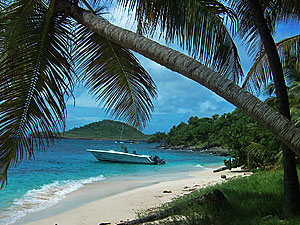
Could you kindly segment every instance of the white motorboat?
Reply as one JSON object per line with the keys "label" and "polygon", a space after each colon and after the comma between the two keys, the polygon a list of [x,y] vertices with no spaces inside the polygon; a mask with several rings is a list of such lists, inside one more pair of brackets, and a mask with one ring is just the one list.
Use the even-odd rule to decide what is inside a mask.
{"label": "white motorboat", "polygon": [[164,159],[160,159],[158,156],[154,155],[151,156],[125,152],[110,150],[95,150],[89,149],[86,151],[88,151],[94,155],[97,160],[102,161],[118,162],[125,163],[131,163],[150,164],[164,164],[166,161]]}

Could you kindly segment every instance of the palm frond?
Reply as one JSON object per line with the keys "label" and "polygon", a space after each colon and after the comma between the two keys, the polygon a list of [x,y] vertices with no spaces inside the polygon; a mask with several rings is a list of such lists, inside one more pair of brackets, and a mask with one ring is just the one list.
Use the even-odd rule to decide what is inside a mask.
{"label": "palm frond", "polygon": [[[264,50],[261,50],[258,54],[253,65],[247,75],[243,84],[243,88],[244,87],[251,91],[255,92],[259,92],[263,88],[265,88],[268,83],[273,80],[273,77],[270,68],[267,56]],[[299,58],[300,48],[300,34],[292,37],[287,38],[277,43],[276,44],[283,67],[286,75],[290,69],[288,67],[291,58],[296,58],[295,64],[293,64],[294,68],[299,68],[300,66]]]}
{"label": "palm frond", "polygon": [[55,1],[28,0],[19,0],[7,6],[2,12],[0,16],[0,24],[3,29],[1,42],[2,50],[0,57],[0,81],[1,85],[0,92],[0,176],[1,188],[5,185],[7,177],[7,169],[25,157],[31,158],[34,154],[33,149],[39,150],[45,146],[45,142],[48,143],[54,140],[54,135],[64,128],[65,114],[65,108],[66,108],[64,96],[70,93],[73,87],[72,80],[72,65],[70,65],[70,48],[69,44],[72,37],[70,30],[70,21],[58,14],[55,10]]}
{"label": "palm frond", "polygon": [[[289,22],[292,20],[298,22],[300,17],[300,2],[297,0],[260,0],[260,5],[263,12],[271,33],[274,33],[276,28],[277,24],[281,22]],[[241,38],[247,41],[249,48],[249,53],[254,55],[258,54],[256,48],[258,51],[262,48],[260,37],[253,21],[251,11],[248,5],[248,0],[238,0],[232,1],[226,0],[230,5],[236,12],[238,16],[239,20],[239,34]]]}
{"label": "palm frond", "polygon": [[300,109],[300,82],[298,81],[294,81],[294,83],[293,81],[288,89],[289,100],[291,107]]}
{"label": "palm frond", "polygon": [[[262,47],[260,36],[253,20],[251,10],[248,4],[248,0],[240,0],[232,1],[226,0],[226,2],[228,2],[230,7],[236,12],[238,19],[238,33],[239,37],[247,43],[245,46],[247,47],[249,55],[256,55],[257,53]],[[273,7],[270,0],[261,0],[260,3],[266,19],[267,19],[269,27],[271,31],[274,31],[274,23],[272,19],[268,18],[270,14],[268,9]]]}
{"label": "palm frond", "polygon": [[291,110],[291,117],[294,124],[298,127],[299,127],[300,123],[300,108],[297,108],[291,107],[290,112]]}
{"label": "palm frond", "polygon": [[7,2],[2,0],[0,2],[0,10],[5,9],[3,8],[7,7]]}
{"label": "palm frond", "polygon": [[122,0],[117,1],[123,6],[136,11],[136,19],[138,22],[138,32],[148,35],[154,35],[157,31],[169,43],[177,41],[182,48],[187,50],[194,57],[198,59],[208,66],[238,83],[243,74],[241,67],[237,49],[231,36],[225,25],[226,21],[232,21],[231,25],[233,32],[235,29],[236,18],[233,11],[229,8],[225,6],[218,1],[190,0],[169,1],[167,0],[158,1],[150,0],[145,1],[139,0],[128,1]]}
{"label": "palm frond", "polygon": [[[100,15],[103,14],[103,10],[106,8],[103,4],[100,4],[104,1],[98,0],[76,0],[75,2],[76,6],[78,4],[82,7],[87,9],[89,11],[94,14]],[[105,2],[108,3],[108,1]]]}
{"label": "palm frond", "polygon": [[269,162],[276,162],[276,164],[280,164],[280,163],[282,159],[282,154],[281,147],[275,148],[276,149],[271,149],[268,147],[262,144],[254,142],[251,142],[246,148],[246,150],[248,154],[248,165],[258,164],[262,164],[259,166],[263,166],[263,165],[268,163]]}
{"label": "palm frond", "polygon": [[121,119],[137,127],[144,127],[146,123],[150,118],[150,114],[153,109],[153,105],[150,97],[156,97],[156,87],[152,79],[139,63],[135,56],[128,50],[117,45],[82,26],[79,26],[76,32],[76,36],[78,37],[75,58],[82,73],[81,78],[90,91],[105,107],[107,112],[110,112],[113,117]]}
{"label": "palm frond", "polygon": [[300,2],[297,0],[273,0],[276,5],[278,6],[275,11],[274,14],[276,14],[277,21],[281,21],[288,22],[292,21],[299,22],[300,18]]}
{"label": "palm frond", "polygon": [[81,1],[86,8],[92,13],[95,13],[93,9],[90,5],[86,0],[81,0]]}
{"label": "palm frond", "polygon": [[251,129],[249,130],[251,130],[260,135],[261,136],[266,136],[271,137],[272,135],[272,133],[268,130],[262,126],[256,123],[252,123],[247,126]]}
{"label": "palm frond", "polygon": [[261,159],[266,158],[267,155],[270,151],[270,149],[269,149],[265,146],[261,144],[253,142],[251,142],[246,148],[246,149],[248,153],[248,154],[252,155],[257,158]]}

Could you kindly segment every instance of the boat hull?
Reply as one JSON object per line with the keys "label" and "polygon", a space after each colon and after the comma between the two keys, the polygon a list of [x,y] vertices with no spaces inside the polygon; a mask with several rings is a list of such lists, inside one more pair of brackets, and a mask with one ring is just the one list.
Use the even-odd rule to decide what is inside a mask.
{"label": "boat hull", "polygon": [[156,162],[151,160],[149,156],[145,155],[134,154],[122,152],[120,152],[112,150],[107,151],[105,150],[86,150],[93,154],[96,159],[100,161],[118,162],[121,163],[129,163],[148,164],[156,164]]}

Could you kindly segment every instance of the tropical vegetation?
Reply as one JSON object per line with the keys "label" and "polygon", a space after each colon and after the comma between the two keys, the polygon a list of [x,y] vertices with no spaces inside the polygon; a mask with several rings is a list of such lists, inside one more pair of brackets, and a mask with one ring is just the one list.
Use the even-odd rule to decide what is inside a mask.
{"label": "tropical vegetation", "polygon": [[[170,220],[159,221],[159,224],[180,225],[178,224],[189,225],[195,225],[193,224],[204,225],[208,224],[215,225],[232,225],[236,224],[243,225],[273,225],[277,224],[290,225],[300,224],[300,217],[298,216],[285,219],[283,217],[282,201],[283,195],[283,170],[276,170],[274,171],[261,171],[250,176],[230,179],[226,182],[211,186],[206,188],[202,188],[182,197],[176,199],[167,205],[158,209],[154,212],[145,212],[146,215],[150,215],[158,211],[164,210],[166,208],[180,206],[169,218]],[[218,189],[223,193],[228,202],[218,209],[214,203],[202,205],[196,203],[195,201],[192,205],[191,199],[198,198],[205,194],[212,193],[213,189]]]}
{"label": "tropical vegetation", "polygon": [[226,113],[220,116],[216,114],[211,118],[199,118],[196,116],[190,117],[187,123],[182,122],[178,125],[172,127],[168,133],[157,132],[148,139],[148,142],[160,142],[165,146],[170,148],[175,147],[187,148],[194,147],[198,150],[204,150],[208,148],[219,146],[228,148],[230,156],[234,159],[234,163],[231,164],[232,167],[243,166],[251,169],[258,168],[262,169],[266,167],[278,165],[282,163],[280,142],[266,129],[261,126],[248,116],[236,108],[232,113]]}
{"label": "tropical vegetation", "polygon": [[[100,15],[103,11],[99,0],[16,0],[6,1],[0,0],[0,55],[0,82],[0,114],[0,178],[2,186],[6,181],[8,168],[24,157],[32,157],[34,148],[39,149],[54,138],[54,134],[64,127],[65,119],[66,97],[71,96],[75,81],[82,81],[111,114],[134,125],[143,127],[150,116],[153,105],[150,98],[156,95],[155,84],[128,48],[205,86],[236,106],[264,126],[293,151],[284,148],[285,171],[293,173],[286,174],[285,187],[289,194],[286,203],[287,208],[294,209],[295,201],[300,203],[296,193],[298,189],[294,159],[294,151],[300,154],[300,131],[289,120],[289,108],[281,64],[271,33],[276,22],[292,18],[299,20],[299,2],[292,0],[250,0],[230,1],[232,9],[218,1],[192,0],[171,1],[163,0],[159,1],[119,0],[120,4],[135,10],[138,23],[138,33],[128,31],[111,24]],[[248,92],[236,84],[242,75],[238,54],[231,35],[223,21],[231,21],[232,32],[237,30],[242,37],[249,41],[252,51],[257,46],[264,46],[273,76],[280,114]],[[193,58],[159,44],[140,34],[153,34],[158,27],[168,42],[178,41],[182,47],[188,50]],[[256,45],[260,35],[264,45]]]}

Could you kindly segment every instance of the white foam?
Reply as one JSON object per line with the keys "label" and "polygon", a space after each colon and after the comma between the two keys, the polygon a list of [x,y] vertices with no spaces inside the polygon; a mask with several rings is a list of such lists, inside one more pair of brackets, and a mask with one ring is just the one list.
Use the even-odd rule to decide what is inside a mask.
{"label": "white foam", "polygon": [[207,170],[208,169],[210,169],[206,167],[199,164],[195,165],[197,166],[193,166],[195,167]]}
{"label": "white foam", "polygon": [[52,206],[56,204],[59,201],[66,197],[67,194],[77,190],[82,187],[86,184],[95,182],[100,181],[106,179],[101,175],[99,176],[85,179],[77,180],[68,180],[56,181],[52,183],[44,185],[41,188],[29,190],[22,198],[15,199],[10,207],[1,212],[0,219],[0,224],[11,224],[22,217],[30,213],[36,212]]}

